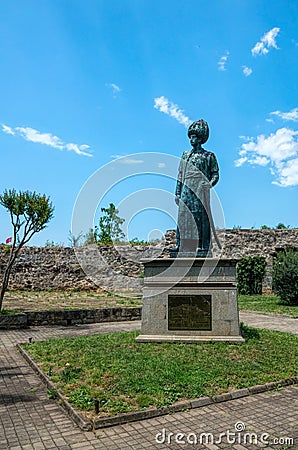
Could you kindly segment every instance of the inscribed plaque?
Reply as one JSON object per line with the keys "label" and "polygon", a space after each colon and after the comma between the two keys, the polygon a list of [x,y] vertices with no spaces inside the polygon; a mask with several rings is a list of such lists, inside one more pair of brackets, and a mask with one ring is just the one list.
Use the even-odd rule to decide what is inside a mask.
{"label": "inscribed plaque", "polygon": [[186,330],[199,331],[203,330],[209,331],[212,329],[211,318],[211,295],[168,295],[168,330]]}

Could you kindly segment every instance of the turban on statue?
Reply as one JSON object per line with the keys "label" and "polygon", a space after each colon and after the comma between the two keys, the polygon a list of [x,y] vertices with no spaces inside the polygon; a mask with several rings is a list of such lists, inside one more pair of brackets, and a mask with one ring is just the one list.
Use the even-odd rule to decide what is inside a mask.
{"label": "turban on statue", "polygon": [[209,134],[209,128],[207,122],[202,119],[197,121],[196,121],[191,124],[188,129],[188,137],[189,137],[193,134],[195,134],[199,139],[200,137],[201,144],[203,144],[208,140]]}

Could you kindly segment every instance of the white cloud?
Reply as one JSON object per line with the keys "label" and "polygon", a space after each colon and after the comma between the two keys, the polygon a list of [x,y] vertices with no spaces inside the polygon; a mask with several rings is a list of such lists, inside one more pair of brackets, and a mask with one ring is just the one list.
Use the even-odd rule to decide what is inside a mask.
{"label": "white cloud", "polygon": [[239,154],[240,158],[234,163],[238,167],[246,163],[253,165],[266,166],[270,165],[270,171],[275,177],[273,183],[284,187],[298,185],[298,132],[288,128],[280,128],[275,133],[271,133],[268,137],[261,135],[257,136],[255,139],[251,138],[245,143],[243,143]]}
{"label": "white cloud", "polygon": [[298,185],[298,158],[294,158],[296,159],[290,159],[292,160],[286,162],[282,168],[280,169],[279,176],[279,181],[273,181],[273,184],[275,184],[283,186],[293,186]]}
{"label": "white cloud", "polygon": [[283,119],[284,120],[298,122],[298,108],[293,108],[292,110],[288,112],[274,111],[269,114],[274,115],[275,115]]}
{"label": "white cloud", "polygon": [[90,148],[91,147],[85,144],[81,145],[80,145],[73,143],[67,143],[69,144],[65,144],[65,148],[70,151],[74,151],[76,153],[80,155],[89,156],[93,156],[89,153],[83,151]]}
{"label": "white cloud", "polygon": [[269,52],[269,48],[272,47],[277,49],[278,48],[276,44],[276,38],[280,30],[280,28],[276,27],[264,34],[264,35],[261,39],[261,41],[256,43],[254,47],[253,47],[251,51],[253,56],[266,54]]}
{"label": "white cloud", "polygon": [[251,75],[253,71],[252,70],[252,69],[246,66],[242,66],[243,72],[243,74],[247,77]]}
{"label": "white cloud", "polygon": [[2,128],[2,131],[6,133],[7,134],[13,135],[15,134],[14,130],[10,127],[4,124],[1,124]]}
{"label": "white cloud", "polygon": [[8,134],[15,135],[19,136],[30,142],[42,144],[49,146],[56,149],[63,150],[73,151],[79,155],[88,156],[93,156],[89,153],[84,151],[90,148],[87,144],[80,145],[73,143],[67,143],[63,142],[60,138],[50,133],[42,133],[39,131],[30,127],[18,127],[12,128],[6,125],[2,124],[2,131]]}
{"label": "white cloud", "polygon": [[143,160],[130,157],[126,157],[126,155],[122,155],[114,154],[115,155],[111,155],[111,159],[112,158],[115,160],[119,160],[120,163],[125,164],[139,164],[144,162]]}
{"label": "white cloud", "polygon": [[144,161],[140,159],[130,158],[123,158],[125,159],[121,159],[118,161],[124,164],[139,164],[144,162]]}
{"label": "white cloud", "polygon": [[116,97],[117,94],[122,90],[117,84],[113,83],[106,83],[106,86],[112,89],[113,96]]}
{"label": "white cloud", "polygon": [[218,62],[218,70],[222,71],[226,71],[226,64],[229,56],[229,52],[226,52],[226,54],[222,56]]}
{"label": "white cloud", "polygon": [[183,110],[180,109],[179,106],[173,103],[163,96],[159,97],[154,99],[154,108],[155,108],[164,113],[172,117],[178,121],[180,123],[186,127],[190,125],[192,121],[184,114]]}
{"label": "white cloud", "polygon": [[242,165],[249,160],[248,159],[247,157],[243,157],[239,158],[239,159],[235,161],[235,165],[236,167],[240,167]]}

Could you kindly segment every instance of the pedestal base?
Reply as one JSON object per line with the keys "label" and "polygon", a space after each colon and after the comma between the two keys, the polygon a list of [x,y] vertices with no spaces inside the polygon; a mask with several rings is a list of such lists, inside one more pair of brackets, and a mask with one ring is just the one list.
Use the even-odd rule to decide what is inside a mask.
{"label": "pedestal base", "polygon": [[240,336],[190,336],[168,335],[145,335],[141,334],[135,339],[137,342],[141,342],[146,343],[146,342],[161,343],[165,342],[166,343],[194,343],[199,342],[203,343],[212,342],[217,342],[240,343],[244,343],[245,341],[243,337],[239,335]]}
{"label": "pedestal base", "polygon": [[136,338],[136,342],[222,342],[239,343],[244,341],[239,328],[239,318],[236,288],[236,266],[237,260],[226,259],[200,258],[193,259],[185,258],[170,258],[151,261],[144,260],[144,282],[141,335]]}

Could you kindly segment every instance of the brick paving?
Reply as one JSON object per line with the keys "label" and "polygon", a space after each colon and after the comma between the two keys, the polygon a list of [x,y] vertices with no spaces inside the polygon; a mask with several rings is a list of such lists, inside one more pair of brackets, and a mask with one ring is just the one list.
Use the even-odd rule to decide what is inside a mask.
{"label": "brick paving", "polygon": [[[268,392],[188,411],[90,432],[83,432],[71,421],[56,401],[48,399],[46,389],[39,379],[17,351],[14,345],[19,342],[28,342],[29,336],[36,340],[44,340],[56,337],[66,337],[115,331],[125,331],[139,329],[140,322],[119,323],[85,325],[74,327],[37,327],[26,330],[10,331],[0,331],[0,450],[30,450],[53,449],[66,450],[71,449],[84,450],[99,449],[108,450],[174,449],[240,450],[247,449],[252,450],[264,447],[260,440],[263,433],[268,433],[269,437],[263,436],[263,440],[268,440],[267,450],[298,449],[298,386],[292,386],[280,391]],[[249,325],[292,332],[298,335],[298,319],[278,318],[251,313],[241,313],[241,320]],[[236,422],[238,427],[245,425],[245,431],[237,433],[235,429]],[[294,445],[284,444],[286,438],[294,438]],[[213,443],[211,435],[203,437],[202,433],[213,433]],[[237,434],[227,436],[227,429]],[[278,444],[273,439],[285,439]],[[245,432],[250,434],[244,443]],[[224,437],[220,438],[220,433],[226,433]],[[249,443],[249,436],[254,439]],[[203,440],[200,445],[200,435]]]}

